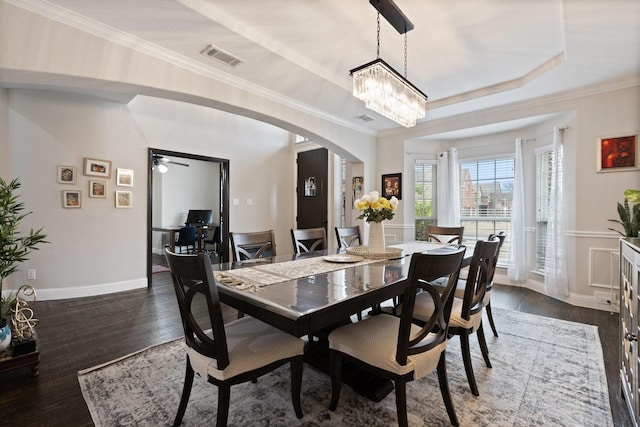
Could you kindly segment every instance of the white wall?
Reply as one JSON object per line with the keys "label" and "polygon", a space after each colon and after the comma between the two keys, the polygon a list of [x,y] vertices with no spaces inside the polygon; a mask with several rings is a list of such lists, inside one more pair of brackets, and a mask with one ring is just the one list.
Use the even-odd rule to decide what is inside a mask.
{"label": "white wall", "polygon": [[[230,206],[230,230],[245,231],[274,228],[283,254],[289,246],[289,230],[293,223],[292,196],[295,184],[290,180],[294,159],[288,132],[261,122],[199,106],[141,96],[127,106],[87,96],[54,92],[12,89],[8,91],[8,113],[0,124],[9,131],[8,144],[3,141],[2,152],[8,150],[11,165],[2,177],[20,177],[23,184],[21,199],[33,213],[25,222],[26,227],[44,227],[50,243],[34,253],[7,282],[12,289],[26,282],[26,269],[37,269],[37,280],[33,283],[41,299],[47,299],[96,294],[146,286],[147,147],[230,159],[230,194],[241,201],[238,206]],[[134,170],[134,187],[117,187],[133,191],[132,209],[115,209],[115,173],[108,179],[108,199],[87,198],[88,178],[81,174],[83,157],[111,160],[113,172],[120,167]],[[56,183],[56,165],[77,165],[79,173],[77,185],[65,185]],[[82,209],[62,209],[60,192],[65,189],[77,189],[83,192]]]}

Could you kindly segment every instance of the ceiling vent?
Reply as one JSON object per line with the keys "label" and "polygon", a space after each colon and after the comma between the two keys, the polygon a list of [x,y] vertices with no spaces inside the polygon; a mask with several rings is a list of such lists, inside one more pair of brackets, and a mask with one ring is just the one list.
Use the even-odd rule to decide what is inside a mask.
{"label": "ceiling vent", "polygon": [[219,61],[235,68],[243,63],[244,61],[212,45],[210,45],[200,52],[202,54],[215,59]]}
{"label": "ceiling vent", "polygon": [[357,116],[354,118],[361,120],[365,122],[369,122],[374,120],[374,119],[370,117],[365,114]]}

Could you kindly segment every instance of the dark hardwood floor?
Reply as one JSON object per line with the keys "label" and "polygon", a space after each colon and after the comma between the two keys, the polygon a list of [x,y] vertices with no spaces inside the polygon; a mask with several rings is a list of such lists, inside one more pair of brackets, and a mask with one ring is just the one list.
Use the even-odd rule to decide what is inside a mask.
{"label": "dark hardwood floor", "polygon": [[[93,425],[79,387],[77,372],[131,353],[149,346],[180,337],[183,333],[169,273],[153,274],[153,288],[148,290],[137,290],[102,296],[55,301],[39,301],[32,305],[40,322],[37,328],[41,360],[39,377],[31,377],[27,368],[0,374],[0,426],[89,426]],[[499,307],[598,326],[609,384],[611,404],[615,426],[630,426],[631,422],[621,395],[618,368],[618,315],[602,311],[574,307],[526,289],[495,285],[492,295],[492,306]],[[229,308],[225,313],[225,319],[235,318],[235,311]],[[501,322],[498,316],[495,323]]]}

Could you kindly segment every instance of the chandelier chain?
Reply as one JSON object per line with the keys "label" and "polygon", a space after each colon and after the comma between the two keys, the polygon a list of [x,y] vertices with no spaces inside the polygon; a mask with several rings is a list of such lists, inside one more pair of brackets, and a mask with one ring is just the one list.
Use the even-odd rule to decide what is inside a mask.
{"label": "chandelier chain", "polygon": [[377,17],[377,57],[379,60],[380,56],[380,12],[378,12]]}
{"label": "chandelier chain", "polygon": [[405,30],[404,37],[404,77],[407,78],[407,33]]}

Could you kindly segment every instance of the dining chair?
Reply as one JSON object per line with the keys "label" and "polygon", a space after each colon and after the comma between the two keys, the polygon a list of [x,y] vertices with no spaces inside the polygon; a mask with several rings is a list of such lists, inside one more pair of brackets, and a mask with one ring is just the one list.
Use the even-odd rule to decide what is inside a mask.
{"label": "dining chair", "polygon": [[[486,367],[491,368],[482,322],[482,313],[484,305],[484,299],[487,286],[493,277],[500,241],[496,240],[486,241],[481,241],[476,242],[464,285],[463,298],[454,298],[449,327],[449,334],[460,336],[462,355],[467,377],[472,393],[478,397],[479,393],[475,379],[470,353],[469,338],[471,334],[476,333]],[[414,320],[423,323],[429,322],[434,312],[433,304],[426,294],[418,294],[416,298],[413,313]],[[397,313],[402,313],[404,309],[401,305],[395,308]],[[456,284],[456,288],[460,285]]]}
{"label": "dining chair", "polygon": [[189,247],[192,247],[192,253],[195,253],[196,251],[197,231],[195,226],[185,226],[180,228],[178,232],[178,237],[175,243],[175,247],[179,248],[179,252],[182,253],[182,248],[186,246],[187,253],[189,253]]}
{"label": "dining chair", "polygon": [[[221,226],[210,226],[214,228],[213,233],[208,233],[207,237],[203,241],[203,249],[205,253],[209,253],[211,255],[215,258],[221,258],[221,242],[222,244],[221,235]],[[209,244],[212,247],[211,251],[208,247]],[[212,230],[210,227],[208,231]],[[211,236],[208,235],[211,234]]]}
{"label": "dining chair", "polygon": [[427,241],[452,244],[453,243],[458,244],[462,244],[464,228],[464,226],[456,227],[445,227],[428,225],[427,230],[427,235],[426,239]]}
{"label": "dining chair", "polygon": [[[496,338],[498,335],[493,316],[491,308],[491,300],[490,296],[493,285],[493,280],[495,275],[495,271],[500,253],[502,247],[506,238],[506,234],[502,231],[496,234],[490,234],[487,240],[492,240],[499,239],[498,253],[496,255],[494,263],[494,267],[491,278],[487,284],[485,295],[483,302],[489,323],[493,333]],[[458,296],[459,288],[456,292],[456,296]],[[464,291],[461,292],[463,295]]]}
{"label": "dining chair", "polygon": [[[506,237],[504,230],[496,234],[494,233],[489,235],[487,239],[489,241],[498,239],[500,243],[498,249],[498,253],[495,258],[495,263],[493,273],[493,275],[487,285],[483,302],[486,313],[494,336],[498,337],[497,329],[496,329],[492,313],[491,306],[490,296],[493,285],[493,278],[495,275],[495,268],[496,268],[500,252]],[[458,281],[458,285],[455,294],[457,298],[464,298],[464,294],[466,285],[466,278],[461,277]]]}
{"label": "dining chair", "polygon": [[[408,426],[406,399],[406,383],[421,378],[436,369],[443,399],[451,424],[457,427],[458,423],[449,389],[446,368],[445,354],[450,313],[452,308],[455,288],[466,249],[461,245],[454,251],[444,254],[412,254],[404,297],[404,311],[400,317],[382,313],[336,329],[329,334],[329,357],[332,391],[329,409],[335,411],[337,407],[341,388],[342,359],[346,359],[369,371],[394,382],[398,423],[400,427]],[[428,321],[421,327],[413,323],[413,308],[418,289],[422,289],[425,296],[431,299],[434,309]],[[442,295],[428,282],[441,277],[448,277],[448,284]]]}
{"label": "dining chair", "polygon": [[301,229],[291,229],[291,234],[294,252],[297,255],[317,250],[322,250],[327,248],[327,243],[326,230],[322,226],[317,228]]}
{"label": "dining chair", "polygon": [[[232,385],[255,380],[259,377],[283,365],[290,363],[291,377],[291,396],[295,413],[298,419],[303,417],[300,397],[303,368],[303,341],[249,316],[224,324],[218,290],[213,274],[210,258],[204,253],[193,255],[175,254],[165,247],[165,253],[177,298],[185,336],[186,366],[184,386],[176,417],[173,426],[179,426],[182,422],[189,399],[195,373],[218,387],[218,399],[216,421],[218,427],[226,426],[230,402],[230,389]],[[208,317],[200,322],[195,314],[194,302],[203,299],[206,303]]]}
{"label": "dining chair", "polygon": [[230,238],[233,256],[233,260],[237,262],[240,261],[261,258],[267,256],[271,257],[276,255],[276,248],[275,235],[272,229],[267,231],[251,232],[242,233],[236,232],[230,232]]}
{"label": "dining chair", "polygon": [[360,228],[359,226],[353,226],[351,227],[335,227],[335,231],[336,237],[338,244],[338,249],[345,249],[354,246],[358,246],[362,244],[362,240]]}

